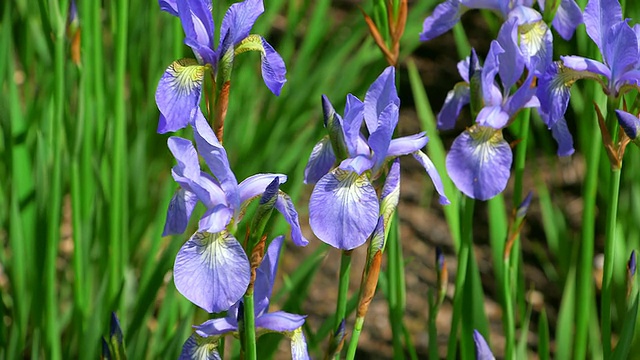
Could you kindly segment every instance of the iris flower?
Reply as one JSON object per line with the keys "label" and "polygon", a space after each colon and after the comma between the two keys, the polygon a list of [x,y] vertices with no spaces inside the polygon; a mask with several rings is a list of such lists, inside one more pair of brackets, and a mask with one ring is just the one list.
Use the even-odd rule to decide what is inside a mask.
{"label": "iris flower", "polygon": [[495,360],[494,356],[486,341],[480,332],[474,329],[473,336],[475,345],[476,355],[476,360]]}
{"label": "iris flower", "polygon": [[[364,103],[350,93],[347,97],[344,119],[336,113],[332,105],[326,97],[322,96],[325,126],[330,134],[314,147],[305,171],[305,184],[315,184],[309,204],[310,218],[310,226],[318,238],[331,246],[344,250],[350,250],[363,244],[376,227],[380,213],[380,202],[372,182],[383,174],[388,161],[402,155],[412,154],[425,168],[440,196],[440,202],[447,205],[448,201],[444,195],[441,180],[432,162],[421,150],[429,140],[424,133],[393,139],[392,135],[398,122],[399,108],[400,101],[395,87],[395,69],[389,66],[375,81],[367,91]],[[364,121],[368,133],[368,137],[361,133],[361,126]]]}
{"label": "iris flower", "polygon": [[[283,243],[283,237],[277,237],[270,244],[261,265],[257,268],[254,295],[254,301],[255,321],[257,336],[271,332],[283,333],[291,339],[291,345],[292,359],[296,360],[309,359],[306,342],[302,329],[306,316],[288,313],[283,311],[268,312],[269,303],[277,269],[280,250]],[[242,318],[241,301],[237,301],[228,311],[226,317],[209,320],[200,325],[193,327],[197,330],[185,342],[180,358],[181,360],[194,359],[220,359],[217,349],[219,339],[224,336],[230,334],[238,337],[238,320]]]}
{"label": "iris flower", "polygon": [[574,82],[580,79],[593,79],[601,83],[603,89],[607,95],[616,98],[630,89],[640,85],[640,67],[638,41],[640,26],[636,25],[632,28],[627,21],[622,19],[622,10],[620,4],[617,0],[590,0],[585,9],[584,17],[587,33],[597,46],[602,55],[603,62],[578,56],[561,56],[561,61],[551,64],[539,81],[538,95],[544,119],[548,126],[553,126],[559,121],[563,121],[570,97],[570,88]]}
{"label": "iris flower", "polygon": [[258,17],[264,12],[263,0],[247,0],[231,5],[224,17],[221,25],[219,45],[217,50],[214,46],[214,25],[211,0],[159,0],[160,9],[180,18],[185,34],[185,44],[192,48],[196,59],[180,59],[171,64],[160,79],[156,93],[156,101],[161,114],[157,131],[163,133],[178,130],[185,127],[197,117],[201,98],[203,80],[207,70],[211,70],[216,81],[229,82],[234,56],[247,51],[257,51],[261,53],[262,63],[262,74],[265,84],[275,95],[279,95],[282,87],[286,81],[285,77],[286,69],[281,57],[265,39],[258,35],[250,35],[250,31]]}
{"label": "iris flower", "polygon": [[[420,37],[421,41],[428,41],[452,29],[466,11],[473,9],[486,9],[496,11],[505,21],[517,17],[518,36],[514,41],[520,48],[527,61],[535,56],[538,60],[536,71],[541,73],[552,60],[552,35],[547,25],[543,20],[541,14],[532,8],[534,0],[446,0],[435,8],[433,14],[425,19]],[[576,27],[583,22],[580,9],[574,0],[562,0],[552,22],[553,26],[566,41],[572,37]],[[538,0],[539,7],[544,11],[545,0]]]}
{"label": "iris flower", "polygon": [[[204,118],[200,115],[194,123],[194,133],[198,149],[197,153],[191,141],[178,137],[170,137],[167,144],[178,163],[172,170],[172,175],[181,188],[175,194],[170,203],[163,235],[184,233],[195,205],[200,202],[205,205],[206,211],[200,220],[198,230],[182,247],[176,257],[174,269],[174,279],[177,289],[190,301],[211,313],[226,310],[243,295],[249,283],[249,262],[243,248],[233,235],[233,230],[242,217],[244,209],[248,202],[263,194],[269,185],[277,178],[279,183],[285,182],[287,178],[281,174],[257,174],[246,179],[239,184],[230,168],[225,150],[220,144]],[[296,245],[303,246],[308,243],[301,232],[297,213],[289,196],[282,191],[278,191],[275,207],[291,226],[291,237]],[[198,151],[211,170],[212,175],[202,171],[199,164]]]}

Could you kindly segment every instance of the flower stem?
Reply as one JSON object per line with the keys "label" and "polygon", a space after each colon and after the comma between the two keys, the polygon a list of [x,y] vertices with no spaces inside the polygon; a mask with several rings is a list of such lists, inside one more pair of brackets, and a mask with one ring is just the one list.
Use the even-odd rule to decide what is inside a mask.
{"label": "flower stem", "polygon": [[[346,317],[346,312],[347,298],[350,278],[351,260],[351,251],[342,251],[341,261],[339,279],[339,284],[337,304],[336,313],[335,312],[334,330],[339,328],[342,319]],[[340,351],[334,356],[335,360],[340,358]]]}
{"label": "flower stem", "polygon": [[362,330],[364,322],[364,317],[357,317],[354,326],[353,333],[351,337],[347,353],[346,360],[354,360],[356,351],[360,334]]}
{"label": "flower stem", "polygon": [[244,309],[244,344],[245,360],[256,360],[257,358],[256,339],[255,324],[254,299],[253,292],[244,295],[243,299]]}

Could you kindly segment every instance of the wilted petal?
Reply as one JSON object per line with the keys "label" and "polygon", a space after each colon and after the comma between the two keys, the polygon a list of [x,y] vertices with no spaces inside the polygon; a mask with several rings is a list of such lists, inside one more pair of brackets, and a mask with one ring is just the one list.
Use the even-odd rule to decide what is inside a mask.
{"label": "wilted petal", "polygon": [[591,39],[595,42],[599,49],[604,49],[604,40],[606,33],[613,25],[622,21],[622,11],[621,6],[618,0],[590,0],[587,4],[584,11],[584,21],[587,33]]}
{"label": "wilted petal", "polygon": [[439,174],[432,161],[426,154],[421,151],[417,151],[412,153],[413,157],[424,167],[432,182],[435,188],[439,195],[439,203],[442,205],[447,205],[451,203],[446,196],[444,192],[444,188]]}
{"label": "wilted petal", "polygon": [[224,335],[238,330],[238,326],[237,322],[232,317],[228,316],[224,318],[211,319],[206,321],[200,325],[193,326],[196,331],[197,335],[204,337],[208,337]]}
{"label": "wilted petal", "polygon": [[159,133],[164,133],[181,129],[191,123],[199,110],[202,83],[204,76],[205,68],[192,59],[182,59],[174,62],[168,67],[159,82],[155,96],[156,102],[161,115],[157,131]]}
{"label": "wilted petal", "polygon": [[440,130],[446,130],[453,129],[463,106],[469,104],[470,98],[470,91],[468,83],[457,83],[452,90],[449,91],[446,97],[445,102],[441,110],[437,116],[437,128]]}
{"label": "wilted petal", "polygon": [[475,329],[473,335],[475,344],[476,354],[476,360],[496,360],[490,349],[486,341],[482,335]]}
{"label": "wilted petal", "polygon": [[258,17],[264,12],[264,6],[262,0],[247,0],[234,4],[230,6],[223,19],[221,27],[220,46],[218,51],[223,55],[231,48],[249,35],[250,31]]}
{"label": "wilted petal", "polygon": [[331,170],[336,160],[335,154],[334,153],[328,136],[325,136],[322,140],[315,145],[313,149],[308,162],[305,168],[304,175],[304,184],[314,184],[323,176]]}
{"label": "wilted petal", "polygon": [[620,110],[615,110],[618,121],[620,125],[629,138],[633,141],[637,139],[640,133],[640,119],[636,116],[624,111]]}
{"label": "wilted petal", "polygon": [[256,328],[262,328],[279,332],[288,331],[292,331],[302,326],[304,323],[306,316],[292,314],[282,311],[275,311],[277,312],[267,313],[256,318]]}
{"label": "wilted petal", "polygon": [[291,350],[292,360],[309,360],[310,358],[308,353],[306,341],[302,328],[299,328],[288,335],[291,339]]}
{"label": "wilted petal", "polygon": [[364,107],[364,118],[368,131],[371,134],[377,129],[380,115],[389,104],[393,103],[399,108],[400,104],[400,100],[397,94],[395,83],[395,68],[389,65],[381,74],[370,86],[365,96]]}
{"label": "wilted petal", "polygon": [[185,243],[177,254],[174,266],[174,280],[176,287],[180,293],[193,303],[211,313],[225,311],[241,298],[246,290],[249,283],[250,271],[249,261],[241,245],[230,233],[205,233],[197,232]]}
{"label": "wilted petal", "polygon": [[176,191],[169,204],[164,228],[162,236],[166,236],[174,234],[180,234],[185,231],[194,208],[198,200],[194,194],[181,188]]}
{"label": "wilted petal", "polygon": [[379,206],[376,191],[365,175],[358,176],[357,173],[336,169],[323,177],[315,186],[311,196],[309,205],[310,217],[310,225],[313,231],[319,239],[328,244],[339,249],[348,250],[358,247],[364,243],[375,227],[378,218]]}
{"label": "wilted petal", "polygon": [[419,150],[423,148],[428,142],[428,138],[424,132],[420,132],[420,133],[408,136],[392,139],[390,143],[388,148],[387,157],[395,157],[403,155],[407,155]]}
{"label": "wilted petal", "polygon": [[557,156],[568,156],[572,155],[575,151],[573,144],[573,139],[571,134],[568,129],[566,121],[564,117],[563,117],[555,123],[551,128],[553,138],[555,139],[558,145]]}
{"label": "wilted petal", "polygon": [[243,205],[247,201],[257,196],[262,195],[267,187],[276,177],[279,179],[279,183],[282,184],[287,181],[287,176],[282,174],[273,174],[267,173],[265,174],[256,174],[249,177],[241,182],[238,186],[238,190],[240,197],[240,201]]}
{"label": "wilted petal", "polygon": [[308,240],[302,235],[298,214],[292,201],[290,197],[284,192],[280,191],[277,199],[275,204],[275,208],[282,214],[287,222],[291,228],[291,234],[292,240],[296,246],[305,246],[308,244]]}
{"label": "wilted petal", "polygon": [[256,271],[256,276],[254,294],[254,311],[256,316],[259,317],[268,310],[270,299],[278,265],[280,253],[284,239],[284,236],[279,236],[273,239],[266,251],[262,262]]}
{"label": "wilted petal", "polygon": [[464,132],[455,139],[450,151],[446,158],[447,172],[458,189],[471,198],[482,200],[488,200],[504,190],[508,182],[512,160],[512,154],[510,146],[503,138],[500,130],[475,126]]}
{"label": "wilted petal", "polygon": [[476,119],[477,124],[481,126],[486,126],[491,127],[497,130],[501,129],[507,125],[509,119],[509,115],[503,110],[501,106],[491,106],[482,108],[478,115]]}
{"label": "wilted petal", "polygon": [[577,3],[573,0],[562,0],[559,6],[552,22],[552,25],[563,39],[570,40],[577,26],[583,22],[583,18],[581,10]]}
{"label": "wilted petal", "polygon": [[425,19],[423,25],[423,29],[420,35],[420,41],[427,41],[443,34],[454,27],[455,24],[459,21],[463,12],[459,0],[447,0],[444,2],[439,4],[434,10],[433,14]]}
{"label": "wilted petal", "polygon": [[184,344],[178,360],[222,360],[217,350],[218,342],[217,344],[217,339],[213,340],[200,337],[196,334],[192,334]]}

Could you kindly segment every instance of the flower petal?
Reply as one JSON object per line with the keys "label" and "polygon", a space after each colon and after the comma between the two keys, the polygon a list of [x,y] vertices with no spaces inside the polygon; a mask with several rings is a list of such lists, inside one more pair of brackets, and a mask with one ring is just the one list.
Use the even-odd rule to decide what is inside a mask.
{"label": "flower petal", "polygon": [[176,131],[185,127],[192,122],[199,110],[202,83],[204,76],[204,72],[205,68],[192,59],[182,59],[174,62],[168,67],[159,82],[156,92],[155,97],[158,108],[161,114],[157,132],[162,133]]}
{"label": "flower petal", "polygon": [[298,214],[292,201],[290,197],[284,192],[280,191],[277,199],[275,204],[275,208],[282,214],[287,222],[291,228],[291,234],[292,240],[296,246],[305,246],[308,244],[308,240],[302,235],[301,228],[299,222]]}
{"label": "flower petal", "polygon": [[215,28],[211,11],[211,3],[204,0],[183,0],[177,2],[178,15],[180,18],[185,34],[185,44],[191,47],[201,63],[207,63],[215,65],[215,54],[213,50],[213,40]]}
{"label": "flower petal", "polygon": [[637,139],[640,133],[640,119],[636,116],[624,111],[620,110],[615,110],[618,121],[620,125],[629,138],[633,141]]}
{"label": "flower petal", "polygon": [[266,251],[262,262],[256,271],[256,276],[254,294],[254,311],[257,318],[263,315],[268,309],[279,261],[280,253],[284,239],[284,236],[279,236],[273,239]]}
{"label": "flower petal", "polygon": [[428,143],[428,138],[425,132],[420,132],[420,133],[408,136],[397,138],[391,140],[387,154],[387,157],[395,157],[410,154],[423,148]]}
{"label": "flower petal", "polygon": [[178,13],[177,0],[159,0],[159,5],[161,10],[169,13],[174,16],[178,17]]}
{"label": "flower petal", "polygon": [[444,2],[439,4],[434,10],[433,14],[425,19],[423,23],[423,29],[420,35],[420,41],[427,41],[435,38],[443,34],[454,27],[454,26],[460,19],[463,12],[461,7],[460,0],[447,0]]}
{"label": "flower petal", "polygon": [[535,96],[537,89],[536,87],[532,85],[534,78],[534,72],[530,70],[524,82],[519,86],[514,94],[508,98],[503,108],[510,117],[514,116],[517,112],[526,107],[539,107],[539,102]]}
{"label": "flower petal", "polygon": [[375,228],[377,222],[379,207],[376,191],[366,176],[339,169],[335,169],[323,177],[315,186],[311,196],[309,205],[310,217],[310,225],[313,231],[319,239],[328,244],[339,249],[348,250],[355,248],[363,244]]}
{"label": "flower petal", "polygon": [[256,328],[262,328],[278,332],[289,331],[293,331],[298,328],[299,328],[304,324],[306,316],[288,313],[283,311],[275,311],[277,312],[267,313],[256,318]]}
{"label": "flower petal", "polygon": [[347,147],[350,156],[354,156],[360,153],[359,150],[359,142],[361,138],[361,126],[364,119],[364,104],[356,97],[348,93],[346,101],[343,123],[344,134]]}
{"label": "flower petal", "polygon": [[347,171],[354,172],[359,175],[360,175],[364,172],[373,168],[374,164],[373,160],[367,156],[363,155],[357,155],[357,156],[343,160],[340,164],[338,168]]}
{"label": "flower petal", "polygon": [[498,36],[498,41],[504,52],[498,54],[499,64],[499,75],[505,89],[510,89],[518,80],[521,76],[524,69],[524,56],[518,44],[518,31],[517,18],[510,18],[500,28]]}
{"label": "flower petal", "polygon": [[499,43],[495,39],[491,43],[489,52],[481,71],[481,88],[485,106],[496,105],[500,105],[502,102],[502,95],[495,85],[495,77],[499,70],[499,56],[505,52]]}
{"label": "flower petal", "polygon": [[504,190],[509,179],[512,160],[512,153],[509,144],[503,139],[501,131],[490,128],[474,126],[461,134],[456,138],[446,159],[447,172],[458,189],[471,198],[482,200],[488,200]]}
{"label": "flower petal", "polygon": [[577,26],[584,22],[581,10],[577,3],[573,0],[562,0],[559,6],[552,22],[552,25],[561,37],[567,41],[571,39]]}
{"label": "flower petal", "polygon": [[182,247],[178,253],[174,265],[174,280],[176,287],[180,293],[193,303],[210,313],[225,311],[240,299],[245,292],[249,283],[250,273],[249,261],[241,245],[232,235],[225,232],[217,233],[208,233],[196,232]]}
{"label": "flower petal", "polygon": [[595,42],[599,49],[603,49],[605,34],[613,25],[622,21],[622,11],[621,6],[618,0],[589,0],[585,8],[583,17],[587,33],[591,39]]}
{"label": "flower petal", "polygon": [[186,229],[193,210],[198,200],[195,194],[182,188],[181,188],[176,191],[169,204],[165,224],[162,235],[163,237],[174,234],[182,234]]}
{"label": "flower petal", "polygon": [[371,133],[368,139],[368,144],[373,152],[374,170],[379,169],[382,165],[386,158],[393,133],[398,122],[399,113],[399,109],[397,105],[391,102],[380,114],[378,118],[378,123],[375,131]]}
{"label": "flower petal", "polygon": [[243,204],[247,201],[257,196],[262,195],[267,187],[276,177],[279,179],[279,183],[282,184],[287,181],[287,176],[282,174],[273,174],[268,173],[264,174],[256,174],[249,177],[241,182],[238,186],[238,190],[241,204]]}
{"label": "flower petal", "polygon": [[228,207],[224,204],[217,204],[207,210],[200,220],[199,225],[198,231],[203,232],[216,233],[224,230],[230,222],[234,214],[234,210]]}
{"label": "flower petal", "polygon": [[421,151],[415,151],[412,155],[425,169],[431,180],[435,188],[439,195],[439,203],[442,205],[447,205],[451,203],[446,196],[444,192],[444,188],[439,174],[433,163],[427,155]]}
{"label": "flower petal", "polygon": [[619,89],[620,83],[620,77],[625,73],[636,68],[638,63],[638,40],[635,33],[626,22],[620,22],[608,31],[605,39],[603,56],[611,71],[610,88]]}
{"label": "flower petal", "polygon": [[611,72],[609,68],[604,64],[598,61],[578,56],[561,56],[561,59],[565,67],[580,72],[589,72],[594,74],[598,74],[610,78],[611,76]]}
{"label": "flower petal", "polygon": [[335,154],[334,153],[328,136],[325,136],[322,140],[315,145],[313,149],[308,162],[305,168],[304,175],[304,184],[314,184],[323,176],[331,170],[336,160]]}
{"label": "flower petal", "polygon": [[288,334],[291,339],[291,350],[292,360],[308,360],[310,359],[307,348],[306,340],[303,332],[301,327]]}
{"label": "flower petal", "polygon": [[495,358],[483,336],[475,329],[473,335],[475,344],[476,352],[476,360],[495,360]]}
{"label": "flower petal", "polygon": [[208,337],[224,335],[233,332],[238,331],[238,326],[237,321],[233,318],[229,316],[223,318],[210,319],[199,325],[193,326],[196,331],[196,334],[202,337]]}
{"label": "flower petal", "polygon": [[200,176],[200,169],[198,155],[191,141],[180,137],[173,136],[168,139],[167,143],[169,148],[178,163],[176,171],[178,174],[192,180],[197,180]]}
{"label": "flower petal", "polygon": [[488,106],[482,108],[477,117],[476,121],[478,125],[483,126],[491,127],[497,130],[501,129],[506,126],[509,120],[509,114],[504,111],[501,106]]}
{"label": "flower petal", "polygon": [[369,133],[372,134],[377,128],[380,115],[391,102],[398,107],[400,106],[400,100],[397,94],[395,83],[395,68],[389,65],[381,74],[370,86],[365,96],[364,107],[364,119]]}
{"label": "flower petal", "polygon": [[192,334],[184,344],[178,360],[222,360],[217,350],[218,340],[202,338],[196,334]]}
{"label": "flower petal", "polygon": [[232,48],[242,40],[249,36],[250,31],[258,17],[264,12],[264,6],[262,0],[246,0],[242,2],[235,3],[229,7],[223,19],[221,27],[220,45],[218,50],[221,56]]}
{"label": "flower petal", "polygon": [[261,55],[261,64],[263,80],[269,89],[278,97],[286,80],[286,68],[283,60],[281,57],[269,43],[262,36],[251,34],[239,42],[236,47],[234,56],[247,51],[258,51]]}
{"label": "flower petal", "polygon": [[[384,223],[383,228],[388,228],[388,224],[399,203],[400,189],[400,163],[399,158],[393,159],[393,161],[385,180],[380,199],[381,204],[380,207],[380,213]],[[380,224],[378,224],[376,228],[377,229]],[[384,233],[383,238],[384,240]]]}
{"label": "flower petal", "polygon": [[537,91],[536,95],[540,103],[540,111],[547,126],[550,128],[563,117],[567,109],[570,97],[570,88],[576,80],[584,77],[581,73],[564,66],[562,62],[553,62],[547,68],[544,74],[539,78]]}
{"label": "flower petal", "polygon": [[469,84],[460,82],[455,85],[453,89],[448,92],[443,106],[437,117],[437,128],[440,130],[448,130],[453,129],[463,106],[469,104],[470,100],[470,93]]}
{"label": "flower petal", "polygon": [[555,123],[551,128],[553,138],[555,139],[558,145],[557,156],[568,156],[572,155],[575,151],[573,144],[573,139],[571,134],[568,129],[566,121],[564,117],[563,117]]}

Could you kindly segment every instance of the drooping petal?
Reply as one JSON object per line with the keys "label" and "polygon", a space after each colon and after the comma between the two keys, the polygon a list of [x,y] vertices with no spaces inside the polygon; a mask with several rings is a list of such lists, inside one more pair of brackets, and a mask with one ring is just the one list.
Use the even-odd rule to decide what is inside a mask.
{"label": "drooping petal", "polygon": [[575,0],[562,0],[559,6],[552,22],[552,25],[563,39],[567,40],[571,39],[577,26],[583,22],[583,18],[581,10]]}
{"label": "drooping petal", "polygon": [[177,0],[159,0],[159,5],[161,10],[169,13],[174,16],[178,17],[178,13]]}
{"label": "drooping petal", "polygon": [[288,334],[291,339],[291,350],[292,360],[309,360],[310,358],[308,353],[306,341],[302,328],[299,328]]}
{"label": "drooping petal", "polygon": [[622,21],[622,11],[621,6],[618,0],[589,0],[585,8],[583,17],[587,33],[591,39],[595,42],[599,49],[604,49],[604,40],[606,33],[613,25]]}
{"label": "drooping petal", "polygon": [[246,290],[249,283],[250,273],[249,261],[242,246],[232,235],[225,232],[217,233],[205,233],[197,232],[185,243],[177,254],[174,266],[174,280],[176,287],[180,293],[193,303],[210,313],[225,311],[240,299]]}
{"label": "drooping petal", "polygon": [[457,188],[469,197],[480,200],[488,200],[504,190],[509,179],[512,160],[512,153],[509,144],[503,139],[501,130],[479,127],[475,126],[464,132],[456,138],[446,159],[447,172]]}
{"label": "drooping petal", "polygon": [[196,334],[202,337],[208,337],[224,335],[238,330],[238,326],[237,321],[233,318],[229,316],[222,318],[210,319],[199,325],[193,326],[196,331]]}
{"label": "drooping petal", "polygon": [[624,73],[637,67],[638,61],[638,40],[635,33],[626,22],[621,22],[614,25],[607,33],[604,43],[603,56],[607,64],[611,70],[610,88],[618,89],[620,84],[620,78]]}
{"label": "drooping petal", "polygon": [[203,64],[207,63],[215,65],[215,54],[213,50],[213,41],[215,28],[211,11],[211,3],[206,0],[183,0],[177,2],[178,15],[182,24],[185,34],[185,44],[191,47],[199,61]]}
{"label": "drooping petal", "polygon": [[461,7],[460,0],[447,0],[444,2],[439,4],[434,10],[433,14],[425,19],[423,25],[423,29],[420,35],[420,41],[427,41],[435,38],[443,34],[454,27],[454,26],[460,19],[463,12]]}
{"label": "drooping petal", "polygon": [[169,204],[165,224],[162,235],[163,237],[174,234],[181,234],[185,231],[194,208],[198,200],[195,194],[182,188],[181,188],[176,191]]}
{"label": "drooping petal", "polygon": [[275,312],[267,313],[256,318],[256,327],[279,332],[288,331],[292,331],[300,327],[304,324],[306,316],[288,313],[283,311],[277,311]]}
{"label": "drooping petal", "polygon": [[400,104],[400,100],[397,94],[395,83],[395,68],[389,65],[381,74],[370,86],[365,96],[364,107],[364,118],[368,131],[371,134],[377,129],[380,115],[389,104],[393,103],[399,108]]}
{"label": "drooping petal", "polygon": [[241,40],[235,49],[235,55],[248,51],[258,51],[261,55],[261,66],[263,79],[268,88],[277,96],[279,96],[282,88],[287,80],[286,79],[286,68],[283,60],[281,57],[269,43],[262,37],[258,35],[250,35]]}
{"label": "drooping petal", "polygon": [[292,240],[296,246],[305,246],[308,244],[308,240],[302,235],[298,214],[292,201],[290,197],[284,192],[280,191],[277,199],[275,204],[275,208],[282,214],[287,222],[291,228],[291,234]]}
{"label": "drooping petal", "polygon": [[566,121],[564,117],[563,117],[555,123],[551,128],[553,138],[555,139],[558,145],[557,155],[562,157],[563,156],[568,156],[572,155],[575,151],[573,144],[573,139],[571,134],[569,131]]}
{"label": "drooping petal", "polygon": [[412,153],[421,149],[427,144],[428,138],[424,132],[420,132],[420,133],[408,136],[397,138],[391,140],[387,154],[387,157],[393,157],[411,154]]}
{"label": "drooping petal", "polygon": [[192,122],[199,110],[199,106],[201,95],[201,88],[205,70],[205,66],[199,65],[194,59],[182,59],[174,62],[168,67],[159,82],[156,92],[155,97],[158,108],[161,114],[157,131],[159,133],[163,133],[176,131],[185,127]]}
{"label": "drooping petal", "polygon": [[240,198],[240,202],[244,203],[248,200],[260,195],[263,194],[268,185],[277,177],[279,179],[279,183],[282,184],[287,181],[287,176],[283,174],[273,174],[267,173],[265,174],[256,174],[249,177],[241,182],[238,186],[238,190]]}
{"label": "drooping petal", "polygon": [[568,106],[570,95],[570,88],[576,80],[583,78],[585,73],[578,72],[570,68],[564,66],[562,62],[554,62],[548,66],[544,74],[539,78],[537,91],[536,95],[540,103],[540,111],[546,115],[542,117],[547,125],[550,129],[559,119],[563,118]]}
{"label": "drooping petal", "polygon": [[380,113],[378,123],[375,131],[371,133],[368,139],[368,144],[373,152],[374,170],[380,168],[387,156],[388,149],[396,126],[398,121],[399,109],[396,104],[391,103]]}
{"label": "drooping petal", "polygon": [[197,180],[200,176],[200,168],[198,159],[198,155],[191,141],[180,137],[172,136],[166,141],[171,152],[178,163],[176,171],[178,174],[192,180]]}
{"label": "drooping petal", "polygon": [[479,331],[475,330],[473,334],[474,339],[476,352],[476,360],[496,360],[488,345],[486,341]]}
{"label": "drooping petal", "polygon": [[248,36],[256,20],[264,11],[264,6],[262,0],[247,0],[233,4],[230,6],[223,19],[221,27],[220,45],[218,50],[221,56],[226,53],[230,49]]}
{"label": "drooping petal", "polygon": [[203,115],[200,111],[196,118],[194,128],[194,136],[199,153],[205,161],[212,173],[220,184],[227,197],[228,202],[233,209],[237,209],[240,203],[238,184],[235,176],[230,167],[225,149],[219,142]]}
{"label": "drooping petal", "polygon": [[445,102],[441,110],[437,116],[437,128],[440,130],[449,130],[454,128],[462,108],[470,102],[470,90],[468,84],[460,82],[455,85],[453,89],[449,91],[446,97]]}
{"label": "drooping petal", "polygon": [[256,271],[256,276],[254,292],[254,310],[256,317],[259,317],[268,310],[270,299],[278,265],[280,253],[284,239],[284,236],[279,236],[273,239],[266,251],[262,262]]}
{"label": "drooping petal", "polygon": [[218,340],[203,338],[196,334],[192,334],[184,344],[178,360],[222,360],[217,350]]}
{"label": "drooping petal", "polygon": [[313,149],[308,162],[305,168],[304,175],[304,184],[314,184],[323,176],[331,170],[336,160],[335,154],[334,153],[328,136],[325,136],[322,140],[315,145]]}
{"label": "drooping petal", "polygon": [[451,203],[446,196],[444,192],[444,188],[439,174],[435,166],[431,160],[426,154],[421,151],[417,151],[411,154],[425,169],[431,180],[435,188],[439,195],[439,203],[442,205],[447,205]]}
{"label": "drooping petal", "polygon": [[616,115],[619,123],[622,128],[629,138],[633,141],[637,139],[640,133],[640,119],[636,116],[624,111],[620,110],[616,110]]}
{"label": "drooping petal", "polygon": [[310,225],[313,231],[319,239],[328,244],[339,249],[348,250],[358,247],[364,243],[375,227],[378,218],[379,206],[376,191],[366,176],[339,169],[335,169],[323,177],[315,186],[310,199],[309,207]]}

